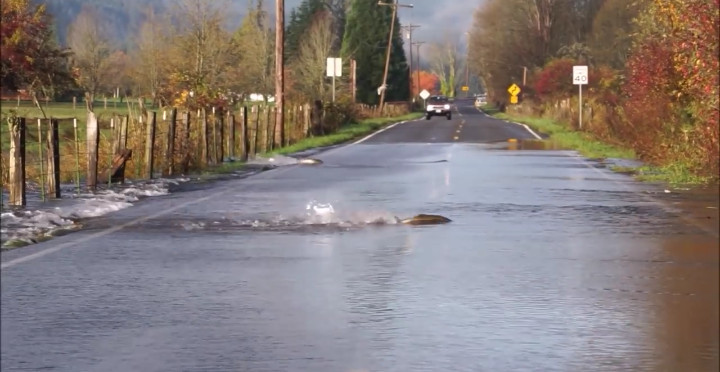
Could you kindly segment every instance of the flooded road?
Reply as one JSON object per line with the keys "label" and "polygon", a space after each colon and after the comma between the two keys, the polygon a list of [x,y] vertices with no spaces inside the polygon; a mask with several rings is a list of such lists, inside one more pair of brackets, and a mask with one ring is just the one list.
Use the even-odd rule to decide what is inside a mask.
{"label": "flooded road", "polygon": [[[508,150],[507,138],[535,139],[525,128],[488,118],[469,107],[460,107],[452,122],[441,118],[400,124],[357,144],[319,154],[322,165],[283,167],[244,179],[225,181],[153,199],[86,223],[85,230],[29,247],[2,253],[1,370],[8,371],[49,369],[59,371],[717,371],[719,318],[717,198],[692,197],[697,213],[683,213],[684,198],[655,185],[641,184],[568,151]],[[448,225],[406,226],[394,220],[421,213],[440,214],[453,220]],[[336,213],[321,222],[307,216],[309,202],[330,203]]]}

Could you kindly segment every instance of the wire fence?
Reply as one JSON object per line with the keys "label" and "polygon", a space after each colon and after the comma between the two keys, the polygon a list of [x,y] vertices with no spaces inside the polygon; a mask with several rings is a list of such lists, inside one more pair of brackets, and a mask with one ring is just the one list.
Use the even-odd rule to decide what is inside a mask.
{"label": "wire fence", "polygon": [[[323,107],[307,105],[287,105],[282,138],[277,132],[282,129],[276,124],[276,107],[265,105],[241,106],[233,111],[211,108],[190,111],[171,108],[153,111],[129,108],[128,114],[96,115],[89,112],[87,118],[68,117],[47,119],[11,116],[6,118],[7,131],[3,134],[1,167],[3,188],[9,189],[9,205],[25,205],[25,190],[27,184],[39,189],[42,200],[60,198],[60,185],[73,183],[78,193],[91,190],[104,183],[110,185],[124,182],[126,178],[145,179],[183,174],[233,160],[243,161],[262,153],[293,144],[315,134],[323,134],[338,128],[325,125]],[[403,104],[395,105],[389,104],[384,115],[397,115],[408,112]],[[363,117],[379,116],[376,107],[356,106]]]}

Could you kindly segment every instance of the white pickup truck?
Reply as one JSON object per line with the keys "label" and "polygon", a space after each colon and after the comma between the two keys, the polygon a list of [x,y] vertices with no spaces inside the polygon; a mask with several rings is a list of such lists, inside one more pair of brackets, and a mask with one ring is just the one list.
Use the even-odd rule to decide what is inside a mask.
{"label": "white pickup truck", "polygon": [[430,120],[432,116],[446,116],[448,121],[452,119],[451,105],[449,99],[445,96],[432,96],[428,98],[426,109],[426,120]]}

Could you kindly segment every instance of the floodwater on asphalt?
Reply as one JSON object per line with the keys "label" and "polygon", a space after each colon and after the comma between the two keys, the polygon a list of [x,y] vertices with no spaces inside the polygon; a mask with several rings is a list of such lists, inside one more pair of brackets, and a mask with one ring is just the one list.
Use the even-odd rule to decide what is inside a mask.
{"label": "floodwater on asphalt", "polygon": [[[682,198],[653,185],[639,184],[565,151],[488,151],[489,145],[434,144],[396,144],[388,145],[358,145],[319,156],[325,164],[282,168],[222,185],[224,193],[164,215],[7,270],[2,280],[2,370],[117,371],[218,371],[241,370],[264,371],[591,371],[710,371],[718,369],[718,236],[708,219],[717,218],[717,200],[699,198],[697,215],[682,214]],[[211,186],[158,198],[92,222],[82,234],[91,234],[217,191]],[[453,220],[448,224],[432,226],[396,225],[394,217],[406,218],[419,213],[441,214]],[[332,204],[335,213],[330,220],[316,221],[306,217],[309,202]]]}

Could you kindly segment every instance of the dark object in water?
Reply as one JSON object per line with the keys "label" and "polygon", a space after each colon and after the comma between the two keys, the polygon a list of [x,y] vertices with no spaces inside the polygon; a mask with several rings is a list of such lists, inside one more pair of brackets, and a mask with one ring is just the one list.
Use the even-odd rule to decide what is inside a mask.
{"label": "dark object in water", "polygon": [[444,224],[453,221],[443,216],[437,215],[423,214],[419,214],[413,217],[404,219],[397,219],[398,223],[406,224],[411,225],[423,225]]}
{"label": "dark object in water", "polygon": [[310,165],[323,164],[323,162],[322,161],[318,159],[308,158],[298,159],[298,164]]}

